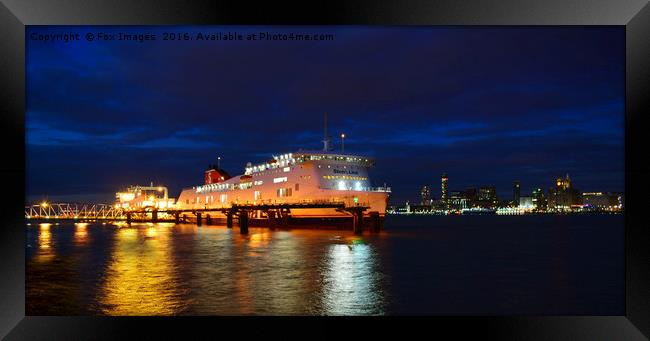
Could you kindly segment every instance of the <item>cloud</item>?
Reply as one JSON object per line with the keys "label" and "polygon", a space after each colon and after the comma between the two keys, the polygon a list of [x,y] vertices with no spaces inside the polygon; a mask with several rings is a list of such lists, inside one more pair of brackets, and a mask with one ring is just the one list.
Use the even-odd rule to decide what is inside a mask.
{"label": "cloud", "polygon": [[[27,135],[29,192],[100,192],[128,182],[147,181],[153,165],[162,180],[178,188],[200,182],[202,169],[219,154],[234,174],[248,161],[265,160],[270,154],[321,148],[323,111],[329,113],[329,132],[339,149],[339,133],[346,133],[346,150],[377,157],[376,181],[393,185],[395,200],[415,197],[421,184],[436,183],[439,173],[446,170],[459,186],[493,182],[505,194],[515,178],[541,184],[559,173],[572,172],[585,188],[623,190],[624,30],[616,27],[488,28],[240,27],[242,33],[265,31],[334,33],[336,39],[329,42],[167,42],[46,43],[27,41]],[[101,27],[103,31],[162,32],[163,28]],[[188,27],[189,32],[225,31],[233,28]],[[55,32],[71,28],[33,27],[28,30]],[[80,155],[93,155],[92,159],[77,161]],[[100,186],[94,173],[102,174]]]}

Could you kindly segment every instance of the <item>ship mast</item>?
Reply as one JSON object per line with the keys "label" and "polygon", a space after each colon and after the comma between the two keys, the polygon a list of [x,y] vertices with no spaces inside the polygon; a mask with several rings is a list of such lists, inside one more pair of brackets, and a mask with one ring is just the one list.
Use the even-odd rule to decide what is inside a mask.
{"label": "ship mast", "polygon": [[323,151],[331,151],[332,149],[331,144],[331,140],[327,133],[327,114],[325,111],[324,118],[324,138],[322,141],[324,144]]}

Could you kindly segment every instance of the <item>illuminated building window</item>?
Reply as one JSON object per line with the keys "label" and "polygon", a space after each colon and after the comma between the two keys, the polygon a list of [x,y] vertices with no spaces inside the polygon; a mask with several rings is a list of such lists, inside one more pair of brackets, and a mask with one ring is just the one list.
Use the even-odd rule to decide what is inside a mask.
{"label": "illuminated building window", "polygon": [[287,181],[287,177],[280,177],[278,178],[274,178],[273,182],[276,183],[286,182]]}

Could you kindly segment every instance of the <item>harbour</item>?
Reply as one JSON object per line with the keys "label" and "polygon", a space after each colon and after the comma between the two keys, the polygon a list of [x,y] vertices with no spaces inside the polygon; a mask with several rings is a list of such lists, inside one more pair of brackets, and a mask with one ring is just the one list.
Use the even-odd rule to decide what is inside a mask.
{"label": "harbour", "polygon": [[626,172],[623,161],[624,131],[624,34],[611,28],[507,28],[301,27],[300,31],[279,27],[138,27],[112,26],[77,28],[81,40],[65,39],[72,27],[28,27],[26,47],[25,159],[9,166],[25,172],[24,220],[25,315],[155,316],[234,315],[619,315],[625,314],[625,270]]}

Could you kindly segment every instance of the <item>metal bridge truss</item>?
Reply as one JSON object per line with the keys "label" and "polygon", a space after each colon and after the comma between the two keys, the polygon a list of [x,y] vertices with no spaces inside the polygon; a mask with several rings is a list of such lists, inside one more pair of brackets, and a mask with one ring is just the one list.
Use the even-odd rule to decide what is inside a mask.
{"label": "metal bridge truss", "polygon": [[127,217],[123,208],[116,208],[112,205],[106,204],[82,204],[60,203],[51,203],[44,205],[33,205],[25,207],[25,218],[32,219],[46,218],[63,219],[86,219],[90,218],[95,219],[123,219]]}

